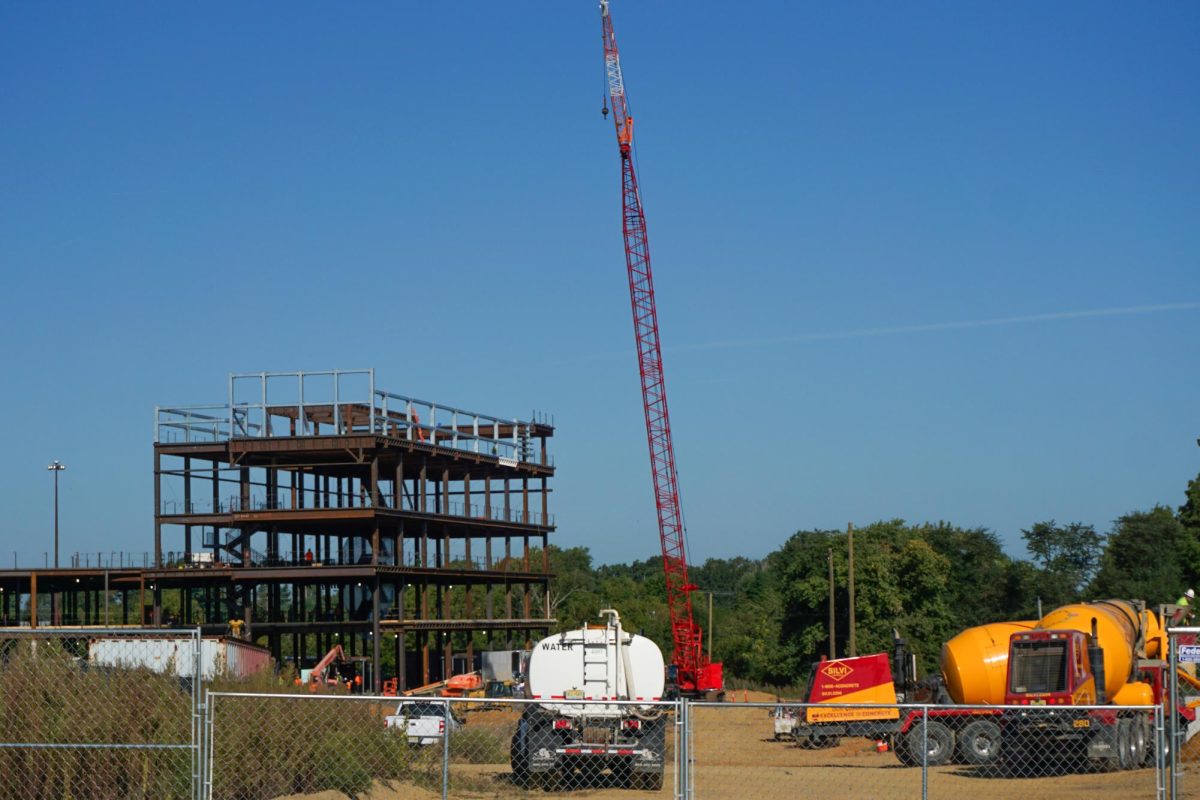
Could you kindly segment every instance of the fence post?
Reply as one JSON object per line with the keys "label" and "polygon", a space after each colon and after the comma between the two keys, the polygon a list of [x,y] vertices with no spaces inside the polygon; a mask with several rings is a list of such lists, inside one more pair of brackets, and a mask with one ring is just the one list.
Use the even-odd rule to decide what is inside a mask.
{"label": "fence post", "polygon": [[1178,687],[1177,672],[1178,668],[1177,653],[1177,634],[1168,630],[1169,664],[1169,701],[1167,710],[1170,714],[1169,724],[1167,728],[1169,739],[1168,749],[1169,757],[1169,766],[1170,796],[1171,800],[1177,800],[1178,764],[1177,746],[1178,742],[1177,728],[1178,722]]}
{"label": "fence post", "polygon": [[449,777],[450,749],[449,744],[451,731],[450,705],[448,700],[443,703],[444,726],[443,735],[442,796],[443,800],[447,800],[449,796]]}
{"label": "fence post", "polygon": [[925,705],[922,709],[922,757],[921,762],[922,784],[922,790],[921,794],[922,800],[928,800],[928,718],[929,706]]}
{"label": "fence post", "polygon": [[1166,733],[1163,714],[1164,710],[1161,704],[1155,707],[1154,720],[1155,730],[1154,745],[1156,752],[1155,756],[1156,778],[1156,800],[1163,800],[1166,795],[1166,775],[1165,752]]}
{"label": "fence post", "polygon": [[193,750],[192,754],[193,766],[193,793],[197,800],[203,800],[203,774],[205,734],[202,715],[205,705],[201,702],[202,666],[202,651],[203,641],[200,629],[196,628],[192,633],[193,647],[192,681],[193,702],[192,737]]}
{"label": "fence post", "polygon": [[691,784],[691,761],[692,757],[691,746],[692,739],[690,705],[690,701],[685,697],[681,697],[679,701],[680,705],[680,714],[682,721],[682,745],[680,749],[680,767],[677,779],[679,783],[681,795],[686,800],[690,800],[693,796],[693,788]]}
{"label": "fence post", "polygon": [[204,693],[204,699],[200,706],[202,715],[199,726],[200,730],[200,736],[198,784],[195,790],[196,800],[205,800],[208,780],[208,763],[210,734],[209,725],[209,706],[211,701],[208,688]]}

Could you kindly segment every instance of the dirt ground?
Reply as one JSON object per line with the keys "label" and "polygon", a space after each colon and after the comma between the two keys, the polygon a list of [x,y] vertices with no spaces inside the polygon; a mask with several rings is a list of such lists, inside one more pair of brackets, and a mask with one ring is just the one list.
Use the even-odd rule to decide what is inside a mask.
{"label": "dirt ground", "polygon": [[[761,800],[833,797],[875,800],[922,797],[921,769],[902,766],[891,752],[877,752],[875,743],[861,739],[846,739],[838,747],[824,750],[804,750],[787,741],[774,741],[772,720],[765,708],[741,706],[744,695],[738,692],[736,702],[721,708],[693,708],[694,785],[696,797],[705,800]],[[1156,797],[1154,769],[1100,774],[1076,774],[1023,778],[982,776],[966,765],[931,768],[928,779],[928,797],[937,799],[1036,800],[1047,798],[1070,800],[1152,800]],[[599,785],[568,792],[525,793],[512,784],[508,764],[455,764],[451,766],[453,798],[570,797],[591,800],[628,800],[639,797],[673,797],[673,780],[669,770],[662,793],[638,792]],[[357,800],[431,800],[439,795],[409,786],[377,786]],[[278,800],[342,800],[345,796],[329,792],[284,798]],[[1195,776],[1179,797],[1200,798],[1200,769]],[[744,697],[753,702],[772,702],[774,697],[751,692]],[[473,716],[468,728],[483,721]]]}

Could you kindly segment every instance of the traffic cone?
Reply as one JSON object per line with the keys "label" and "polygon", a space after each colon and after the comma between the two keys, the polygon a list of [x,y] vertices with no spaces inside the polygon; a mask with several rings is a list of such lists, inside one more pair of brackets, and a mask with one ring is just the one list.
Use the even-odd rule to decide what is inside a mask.
{"label": "traffic cone", "polygon": [[876,751],[879,753],[886,753],[889,749],[887,741],[884,739],[879,739],[876,743]]}

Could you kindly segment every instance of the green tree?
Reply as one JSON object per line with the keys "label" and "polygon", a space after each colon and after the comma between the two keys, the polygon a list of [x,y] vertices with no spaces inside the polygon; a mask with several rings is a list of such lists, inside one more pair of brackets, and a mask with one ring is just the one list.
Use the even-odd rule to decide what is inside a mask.
{"label": "green tree", "polygon": [[935,526],[927,526],[923,531],[924,538],[934,550],[948,561],[949,572],[944,592],[956,630],[986,622],[1010,619],[1022,610],[1020,595],[1012,590],[1011,578],[1016,562],[1004,553],[996,534],[984,528],[963,529],[941,521]]}
{"label": "green tree", "polygon": [[1047,608],[1076,601],[1095,574],[1104,550],[1104,538],[1095,531],[1094,527],[1076,522],[1061,526],[1051,520],[1037,523],[1021,532],[1027,547],[1041,571],[1037,584],[1038,594]]}
{"label": "green tree", "polygon": [[1200,475],[1188,482],[1185,503],[1178,509],[1178,520],[1194,537],[1200,537]]}
{"label": "green tree", "polygon": [[1134,512],[1123,516],[1116,521],[1101,559],[1100,568],[1091,588],[1094,596],[1144,600],[1150,604],[1173,602],[1184,589],[1195,585],[1200,574],[1200,544],[1167,507],[1159,506],[1147,512]]}

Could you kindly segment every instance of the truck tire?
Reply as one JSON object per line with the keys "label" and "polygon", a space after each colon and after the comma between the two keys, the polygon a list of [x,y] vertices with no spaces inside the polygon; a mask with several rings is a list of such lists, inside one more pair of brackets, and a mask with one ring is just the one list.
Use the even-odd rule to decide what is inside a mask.
{"label": "truck tire", "polygon": [[898,737],[892,747],[897,758],[903,766],[909,767],[918,765],[919,761],[908,748],[906,737]]}
{"label": "truck tire", "polygon": [[987,766],[998,762],[1002,740],[999,726],[990,720],[980,719],[967,724],[957,735],[959,757],[964,763],[976,766]]}
{"label": "truck tire", "polygon": [[519,787],[526,789],[530,787],[530,777],[527,764],[524,738],[520,729],[512,737],[510,748],[510,765],[512,772],[512,782]]}
{"label": "truck tire", "polygon": [[1130,770],[1134,767],[1132,719],[1118,719],[1116,729],[1117,761],[1117,768],[1121,770]]}
{"label": "truck tire", "polygon": [[1152,765],[1154,758],[1154,750],[1151,744],[1153,740],[1150,723],[1144,720],[1139,720],[1135,726],[1135,742],[1134,746],[1135,758],[1135,768],[1144,768]]}
{"label": "truck tire", "polygon": [[[930,721],[924,726],[920,723],[914,724],[905,738],[905,746],[913,756],[916,764],[926,763],[930,766],[937,766],[947,763],[953,756],[955,749],[955,735],[945,724],[935,721]],[[927,748],[922,759],[923,737],[926,737]],[[922,727],[927,728],[927,733],[922,733]]]}
{"label": "truck tire", "polygon": [[631,788],[644,791],[661,791],[664,780],[662,772],[634,772],[632,777]]}

